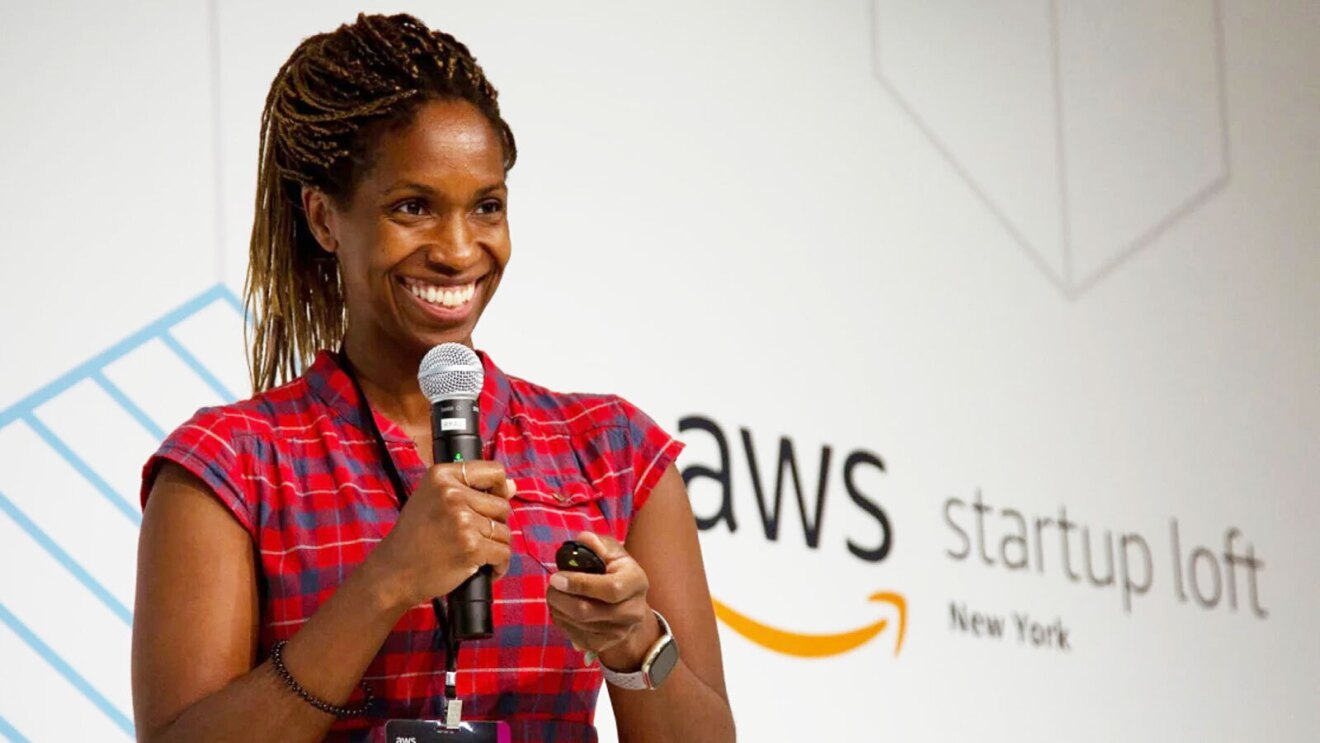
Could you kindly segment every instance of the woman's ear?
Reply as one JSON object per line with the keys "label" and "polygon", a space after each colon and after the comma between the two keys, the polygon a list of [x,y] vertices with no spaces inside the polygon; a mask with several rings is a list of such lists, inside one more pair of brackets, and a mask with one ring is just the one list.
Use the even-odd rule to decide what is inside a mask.
{"label": "woman's ear", "polygon": [[313,235],[323,250],[332,254],[337,253],[338,245],[335,219],[336,215],[334,206],[329,196],[319,189],[303,185],[301,192],[301,200],[307,223]]}

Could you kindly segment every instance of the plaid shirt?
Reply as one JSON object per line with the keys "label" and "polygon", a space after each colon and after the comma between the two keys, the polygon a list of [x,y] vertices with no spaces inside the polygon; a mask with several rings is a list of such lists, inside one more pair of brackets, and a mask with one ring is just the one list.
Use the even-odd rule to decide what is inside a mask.
{"label": "plaid shirt", "polygon": [[[485,354],[480,354],[485,369],[481,426],[485,458],[501,462],[518,487],[512,509],[513,555],[509,573],[493,585],[494,638],[462,643],[457,686],[466,719],[504,719],[514,727],[514,741],[595,741],[594,710],[602,680],[598,666],[584,667],[584,657],[552,623],[544,597],[558,544],[586,529],[625,541],[631,521],[682,446],[633,405],[616,396],[556,393],[501,372]],[[259,554],[261,596],[259,658],[265,658],[273,642],[292,636],[393,527],[400,509],[375,445],[360,417],[353,383],[324,350],[297,380],[240,403],[202,409],[170,435],[144,467],[141,499],[145,503],[159,461],[175,461],[202,479],[249,532]],[[443,718],[444,651],[430,647],[436,620],[428,602],[407,610],[363,675],[379,697],[368,717],[336,721],[327,740],[383,740],[383,721],[392,718]],[[412,489],[426,471],[412,439],[394,422],[373,413],[397,468]],[[345,704],[356,705],[364,698],[360,687]]]}

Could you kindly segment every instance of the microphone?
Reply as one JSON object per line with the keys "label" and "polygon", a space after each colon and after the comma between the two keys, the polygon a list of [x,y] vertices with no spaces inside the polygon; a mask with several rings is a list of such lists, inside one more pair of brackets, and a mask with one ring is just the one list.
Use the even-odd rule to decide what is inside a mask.
{"label": "microphone", "polygon": [[[450,342],[435,346],[424,357],[419,367],[418,378],[422,391],[431,403],[431,414],[434,463],[480,460],[482,456],[482,444],[479,432],[479,408],[478,399],[484,383],[484,368],[475,352],[463,344]],[[482,639],[493,636],[491,604],[492,566],[484,565],[447,596],[450,631],[459,640]]]}

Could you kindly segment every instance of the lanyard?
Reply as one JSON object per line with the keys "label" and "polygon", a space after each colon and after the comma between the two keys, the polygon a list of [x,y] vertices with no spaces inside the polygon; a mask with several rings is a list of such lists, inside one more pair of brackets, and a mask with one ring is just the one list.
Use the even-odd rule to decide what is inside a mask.
{"label": "lanyard", "polygon": [[364,426],[376,445],[378,454],[395,494],[401,509],[408,498],[408,490],[381,433],[362,387],[342,345],[336,356],[337,361],[353,386],[358,400],[358,412]]}
{"label": "lanyard", "polygon": [[[358,399],[358,411],[363,425],[376,444],[379,457],[396,496],[400,509],[405,505],[408,495],[408,490],[381,433],[362,387],[342,345],[335,356],[340,367],[348,377],[353,386]],[[456,699],[456,670],[459,642],[449,630],[448,615],[439,597],[432,599],[432,607],[437,621],[437,625],[432,644],[433,649],[446,648],[446,672],[445,695],[451,702]]]}

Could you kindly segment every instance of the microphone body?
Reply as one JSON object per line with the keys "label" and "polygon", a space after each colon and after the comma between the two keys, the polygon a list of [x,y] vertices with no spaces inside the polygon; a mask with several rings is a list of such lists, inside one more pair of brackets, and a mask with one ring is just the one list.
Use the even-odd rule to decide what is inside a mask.
{"label": "microphone body", "polygon": [[[482,456],[482,442],[479,435],[479,408],[476,400],[464,397],[452,397],[433,401],[431,408],[434,463],[441,463],[479,460]],[[493,627],[491,598],[492,566],[485,565],[448,595],[447,602],[450,632],[459,640],[483,639],[493,636]]]}
{"label": "microphone body", "polygon": [[[463,344],[450,342],[434,346],[424,357],[418,370],[418,379],[421,389],[431,404],[434,462],[439,463],[478,460],[482,455],[479,424],[480,414],[478,402],[484,381],[484,366],[475,352]],[[449,633],[452,640],[484,639],[493,636],[493,626],[491,600],[492,566],[484,565],[447,596]]]}

